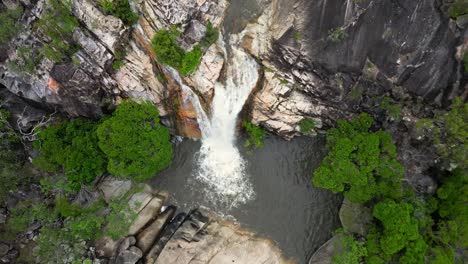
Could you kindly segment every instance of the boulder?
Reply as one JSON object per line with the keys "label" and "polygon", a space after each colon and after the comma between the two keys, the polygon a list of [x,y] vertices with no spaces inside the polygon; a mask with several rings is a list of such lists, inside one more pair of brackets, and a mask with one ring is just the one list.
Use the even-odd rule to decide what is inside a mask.
{"label": "boulder", "polygon": [[144,208],[140,211],[130,227],[128,233],[131,235],[135,235],[152,220],[156,218],[158,215],[160,211],[162,206],[166,199],[166,197],[162,196],[155,196],[148,202]]}
{"label": "boulder", "polygon": [[353,203],[346,199],[345,198],[339,212],[339,216],[342,226],[348,231],[364,236],[368,233],[369,225],[373,220],[371,209],[360,204]]}
{"label": "boulder", "polygon": [[149,251],[160,236],[164,227],[172,218],[175,212],[175,207],[169,207],[160,214],[158,215],[156,219],[148,225],[139,233],[137,237],[137,241],[136,245],[141,249],[144,254]]}
{"label": "boulder", "polygon": [[201,210],[197,210],[191,213],[189,217],[176,232],[163,249],[156,261],[147,261],[148,264],[179,264],[212,263],[226,264],[239,263],[247,264],[268,263],[287,263],[278,248],[270,241],[256,237],[254,234],[243,230],[238,226],[224,222],[208,211]]}
{"label": "boulder", "polygon": [[138,247],[132,246],[129,249],[121,251],[116,258],[114,263],[117,264],[134,264],[138,262],[142,257],[142,252]]}
{"label": "boulder", "polygon": [[333,263],[332,259],[335,254],[341,251],[341,240],[343,236],[342,234],[339,234],[334,236],[318,249],[312,256],[309,261],[309,264],[331,264]]}
{"label": "boulder", "polygon": [[98,184],[97,187],[102,193],[106,202],[108,203],[113,200],[121,197],[131,189],[132,185],[131,181],[127,180],[120,180],[113,177],[107,176],[108,177],[104,177]]}

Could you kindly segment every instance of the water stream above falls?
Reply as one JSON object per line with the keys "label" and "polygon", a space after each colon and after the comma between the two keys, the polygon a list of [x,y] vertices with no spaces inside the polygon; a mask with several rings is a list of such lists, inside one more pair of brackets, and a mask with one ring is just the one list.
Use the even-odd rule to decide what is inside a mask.
{"label": "water stream above falls", "polygon": [[169,203],[176,205],[183,212],[201,206],[207,207],[228,218],[233,218],[241,225],[277,242],[287,257],[293,258],[299,263],[305,263],[315,250],[329,238],[332,231],[339,227],[339,220],[337,216],[341,198],[327,191],[316,188],[310,183],[310,175],[317,166],[324,155],[324,140],[318,137],[312,138],[298,138],[288,142],[274,136],[270,136],[265,141],[265,146],[250,153],[243,145],[245,139],[239,138],[235,144],[245,161],[244,175],[249,182],[255,195],[247,203],[239,204],[235,207],[225,205],[216,200],[209,194],[210,188],[207,183],[198,179],[195,175],[199,169],[197,156],[201,146],[201,141],[185,140],[177,144],[172,165],[152,180],[151,185],[158,189],[167,190],[170,194]]}

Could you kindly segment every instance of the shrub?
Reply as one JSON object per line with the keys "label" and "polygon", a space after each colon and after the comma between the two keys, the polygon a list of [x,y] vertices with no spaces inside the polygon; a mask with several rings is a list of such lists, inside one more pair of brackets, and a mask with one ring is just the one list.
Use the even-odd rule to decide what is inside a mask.
{"label": "shrub", "polygon": [[72,15],[71,6],[71,2],[68,0],[63,1],[59,0],[48,0],[48,4],[44,12],[38,21],[36,25],[44,34],[50,38],[50,42],[42,46],[40,52],[47,58],[55,62],[60,62],[64,59],[69,57],[75,53],[79,48],[79,47],[73,40],[72,34],[74,29],[79,26],[78,19]]}
{"label": "shrub", "polygon": [[172,153],[172,147],[169,141],[170,137],[169,132],[166,128],[159,124],[159,118],[157,108],[149,102],[138,103],[133,101],[128,100],[121,103],[111,117],[100,124],[97,130],[99,141],[99,146],[109,159],[107,170],[115,175],[130,178],[137,180],[144,180],[153,177],[156,173],[165,168],[170,164]]}
{"label": "shrub", "polygon": [[119,18],[125,25],[129,26],[133,25],[137,23],[139,18],[138,14],[134,12],[131,8],[128,0],[100,0],[99,3],[101,7],[106,14],[109,14]]}
{"label": "shrub", "polygon": [[299,123],[300,132],[306,134],[310,132],[311,132],[312,129],[315,128],[315,121],[313,119],[309,118],[303,118]]}
{"label": "shrub", "polygon": [[468,13],[468,2],[465,0],[458,0],[452,4],[449,9],[449,16],[455,19],[458,17]]}
{"label": "shrub", "polygon": [[333,256],[332,261],[335,264],[357,264],[361,263],[363,257],[367,256],[367,251],[363,243],[355,239],[353,235],[349,234],[345,234],[341,239],[341,244],[343,249],[341,253]]}
{"label": "shrub", "polygon": [[351,122],[352,123],[339,119],[337,128],[333,128],[327,131],[327,145],[330,149],[319,168],[314,172],[312,181],[316,186],[330,190],[334,192],[344,192],[344,196],[352,202],[363,203],[377,197],[402,197],[401,179],[403,176],[403,168],[397,160],[396,146],[393,144],[391,136],[387,133],[383,131],[373,132],[368,131],[373,123],[373,118],[363,112],[362,114]]}
{"label": "shrub", "polygon": [[186,76],[192,74],[197,68],[201,61],[202,55],[202,51],[199,45],[197,45],[189,52],[185,53],[182,61],[180,69],[180,73],[184,76]]}
{"label": "shrub", "polygon": [[463,103],[461,99],[457,97],[454,101],[450,111],[443,114],[439,114],[433,119],[421,119],[417,125],[420,132],[425,130],[430,131],[437,151],[444,161],[443,167],[450,170],[457,168],[464,170],[468,169],[468,147],[466,143],[468,138],[468,103]]}
{"label": "shrub", "polygon": [[219,38],[219,33],[209,22],[204,38],[200,41],[200,45],[195,45],[191,51],[186,52],[177,44],[177,39],[180,35],[180,33],[174,26],[169,30],[164,29],[157,32],[152,40],[152,47],[157,56],[159,62],[170,66],[176,69],[184,76],[192,74],[197,68],[200,63],[203,54],[202,47],[206,48],[215,42]]}
{"label": "shrub", "polygon": [[82,119],[76,119],[66,123],[62,123],[50,126],[43,130],[39,134],[39,140],[35,142],[35,146],[41,153],[39,157],[33,159],[33,164],[49,172],[56,172],[60,167],[64,169],[68,182],[73,189],[78,190],[82,184],[89,184],[98,176],[104,173],[106,161],[104,156],[98,146],[98,141],[96,133],[97,125],[93,122]]}
{"label": "shrub", "polygon": [[131,224],[136,218],[137,214],[133,213],[127,202],[127,200],[125,197],[117,201],[114,201],[109,204],[111,211],[106,217],[106,218],[108,224],[105,231],[105,234],[110,237],[114,240],[117,240],[127,234]]}
{"label": "shrub", "polygon": [[253,146],[254,148],[258,148],[263,147],[263,141],[266,136],[266,134],[265,130],[260,127],[253,124],[247,121],[244,121],[243,124],[248,136],[248,138],[246,141],[245,146],[248,147]]}
{"label": "shrub", "polygon": [[5,202],[7,195],[10,191],[15,191],[20,184],[25,182],[25,177],[26,171],[23,167],[25,157],[23,147],[20,142],[20,138],[10,125],[9,122],[9,112],[4,109],[0,108],[0,203]]}
{"label": "shrub", "polygon": [[387,113],[393,120],[398,121],[401,119],[401,106],[400,106],[393,101],[390,97],[383,97],[382,102],[381,100],[380,105],[381,109],[385,110]]}
{"label": "shrub", "polygon": [[174,68],[179,69],[181,66],[183,58],[185,54],[184,50],[177,44],[176,40],[180,33],[174,26],[171,30],[165,30],[165,29],[158,31],[152,40],[152,46],[154,50],[158,57],[158,59],[161,63],[166,64]]}
{"label": "shrub", "polygon": [[348,37],[347,33],[345,32],[343,28],[339,27],[334,29],[329,30],[328,34],[328,38],[331,42],[336,43],[340,42]]}
{"label": "shrub", "polygon": [[23,13],[23,11],[21,7],[19,7],[15,9],[8,9],[4,11],[0,12],[0,45],[9,42],[12,38],[16,36],[22,28],[21,24],[19,21]]}
{"label": "shrub", "polygon": [[218,40],[219,36],[219,31],[214,27],[213,26],[211,22],[208,22],[206,29],[205,35],[200,42],[200,45],[204,47],[208,47],[210,46]]}

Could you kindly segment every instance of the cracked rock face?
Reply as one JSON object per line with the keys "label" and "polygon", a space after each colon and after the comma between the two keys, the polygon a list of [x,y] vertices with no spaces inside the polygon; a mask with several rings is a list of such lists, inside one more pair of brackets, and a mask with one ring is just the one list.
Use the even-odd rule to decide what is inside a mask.
{"label": "cracked rock face", "polygon": [[[464,84],[459,73],[460,60],[455,59],[457,35],[463,34],[464,29],[457,28],[439,11],[438,1],[407,1],[403,2],[368,0],[364,1],[326,0],[309,1],[301,0],[276,0],[266,7],[263,14],[255,22],[247,26],[243,42],[244,48],[253,55],[261,59],[266,71],[261,90],[256,95],[251,107],[254,123],[261,124],[287,139],[297,134],[297,123],[304,117],[320,120],[327,126],[332,124],[337,118],[348,117],[357,112],[375,110],[375,106],[367,107],[363,100],[351,98],[355,90],[359,90],[363,97],[393,96],[398,87],[411,98],[423,97],[429,103],[441,104],[464,92]],[[281,82],[275,81],[268,72],[272,72]]]}

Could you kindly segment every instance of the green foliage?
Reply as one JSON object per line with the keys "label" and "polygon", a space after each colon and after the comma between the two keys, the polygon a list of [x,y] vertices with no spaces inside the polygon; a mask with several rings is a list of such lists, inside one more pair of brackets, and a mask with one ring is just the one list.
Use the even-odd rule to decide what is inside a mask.
{"label": "green foliage", "polygon": [[213,26],[211,22],[208,22],[206,29],[205,35],[200,42],[200,45],[204,47],[208,47],[210,46],[218,40],[219,36],[219,31],[214,27]]}
{"label": "green foliage", "polygon": [[117,201],[114,201],[109,204],[111,211],[106,218],[108,225],[105,231],[105,234],[110,237],[114,240],[117,240],[127,234],[131,224],[136,218],[137,214],[133,213],[126,201],[128,201],[124,198]]}
{"label": "green foliage", "polygon": [[170,164],[172,153],[172,147],[169,141],[170,137],[169,132],[166,128],[159,124],[159,119],[158,112],[155,106],[148,102],[140,103],[128,100],[121,103],[111,117],[100,124],[97,130],[97,134],[99,139],[99,146],[109,159],[107,170],[115,175],[130,178],[137,180],[144,180],[153,177],[156,173],[165,168]]}
{"label": "green foliage", "polygon": [[388,255],[392,255],[398,252],[405,247],[412,241],[419,239],[418,226],[418,222],[412,217],[413,207],[408,203],[398,203],[389,199],[383,200],[385,201],[380,202],[374,206],[373,215],[376,219],[380,220],[383,226],[383,233],[380,239],[380,246],[383,252]]}
{"label": "green foliage", "polygon": [[367,250],[363,244],[363,243],[355,239],[353,235],[349,234],[345,234],[341,239],[341,243],[343,251],[339,254],[333,256],[332,261],[335,264],[357,264],[361,263],[363,257],[367,256]]}
{"label": "green foliage", "polygon": [[458,0],[452,4],[449,9],[449,16],[455,19],[460,16],[465,15],[463,14],[468,14],[468,1],[464,0]]}
{"label": "green foliage", "polygon": [[109,14],[114,16],[120,18],[125,25],[129,26],[133,25],[137,23],[139,18],[138,14],[134,12],[133,11],[130,6],[129,1],[130,0],[100,0],[99,3],[101,7],[106,14]]}
{"label": "green foliage", "polygon": [[125,51],[121,49],[117,49],[114,55],[114,60],[112,64],[112,68],[115,70],[119,70],[121,67],[125,65],[124,59],[126,54],[125,55]]}
{"label": "green foliage", "polygon": [[263,141],[266,136],[266,131],[262,128],[251,123],[247,121],[244,121],[243,124],[248,136],[248,138],[245,143],[245,147],[249,147],[253,146],[254,148],[258,148],[263,147]]}
{"label": "green foliage", "polygon": [[455,98],[451,110],[447,113],[439,114],[433,119],[422,119],[416,124],[420,134],[427,130],[432,137],[438,153],[442,158],[444,162],[443,167],[450,170],[457,168],[464,170],[468,169],[468,145],[466,144],[468,137],[468,104],[462,102],[461,98]]}
{"label": "green foliage", "polygon": [[97,125],[93,122],[82,119],[76,119],[66,123],[62,123],[50,126],[40,132],[39,136],[39,140],[35,142],[36,149],[40,150],[41,155],[33,160],[33,164],[49,172],[56,172],[60,167],[64,169],[68,182],[73,189],[78,190],[82,184],[88,184],[105,171],[105,158],[98,146],[98,139],[96,133]]}
{"label": "green foliage", "polygon": [[35,70],[37,65],[43,58],[41,54],[34,54],[32,47],[28,46],[19,46],[16,51],[17,58],[12,60],[8,61],[8,67],[10,70],[20,74],[25,74],[23,73],[32,74]]}
{"label": "green foliage", "polygon": [[329,30],[328,34],[328,38],[331,42],[336,43],[340,42],[347,38],[348,36],[344,29],[340,27],[337,28]]}
{"label": "green foliage", "polygon": [[302,40],[302,35],[299,31],[295,31],[293,36],[296,41],[300,40],[301,38]]}
{"label": "green foliage", "polygon": [[189,52],[185,53],[183,59],[181,63],[181,66],[179,70],[180,72],[183,76],[187,76],[193,73],[197,68],[201,61],[202,56],[203,54],[201,49],[199,45],[197,45]]}
{"label": "green foliage", "polygon": [[42,46],[40,51],[43,56],[55,62],[60,62],[74,54],[79,48],[73,40],[72,34],[74,29],[80,25],[77,18],[72,15],[71,6],[71,2],[68,0],[48,0],[46,9],[36,24],[37,28],[43,32],[50,40],[49,43]]}
{"label": "green foliage", "polygon": [[316,186],[330,190],[334,192],[344,192],[345,197],[353,202],[359,203],[363,203],[377,197],[392,197],[396,198],[402,196],[401,179],[403,176],[403,169],[396,158],[397,154],[395,146],[390,135],[384,131],[372,132],[368,131],[373,123],[373,118],[363,112],[359,117],[355,118],[351,123],[344,120],[338,120],[338,128],[333,128],[327,131],[327,146],[331,149],[320,166],[314,173],[312,181]]}
{"label": "green foliage", "polygon": [[315,128],[315,124],[316,125],[314,120],[310,118],[304,118],[299,123],[300,132],[305,134],[310,132]]}
{"label": "green foliage", "polygon": [[19,7],[15,9],[7,9],[4,11],[0,12],[0,45],[8,42],[20,32],[22,28],[21,24],[19,21],[23,13],[23,11],[21,7]]}
{"label": "green foliage", "polygon": [[437,191],[437,195],[440,200],[438,212],[439,216],[445,221],[440,222],[438,226],[438,231],[436,234],[440,240],[446,244],[450,244],[464,248],[468,248],[468,225],[466,221],[468,218],[468,207],[466,206],[468,202],[468,177],[466,172],[459,170],[453,172],[451,176],[446,178],[442,185]]}
{"label": "green foliage", "polygon": [[192,74],[197,68],[200,63],[203,54],[202,47],[207,48],[217,40],[219,36],[219,32],[209,22],[204,38],[200,41],[200,45],[195,45],[191,51],[186,52],[177,44],[177,38],[180,36],[180,32],[174,26],[169,30],[164,29],[157,32],[152,40],[152,47],[160,63],[166,64],[176,69],[184,76]]}
{"label": "green foliage", "polygon": [[181,67],[182,63],[185,53],[183,49],[178,45],[176,39],[180,36],[180,32],[174,27],[169,30],[164,29],[157,32],[152,40],[152,45],[153,49],[157,55],[160,62],[168,65],[174,68],[178,69]]}
{"label": "green foliage", "polygon": [[397,104],[389,97],[383,97],[382,102],[381,100],[380,105],[381,109],[386,110],[387,113],[393,120],[398,121],[401,119],[401,106]]}

